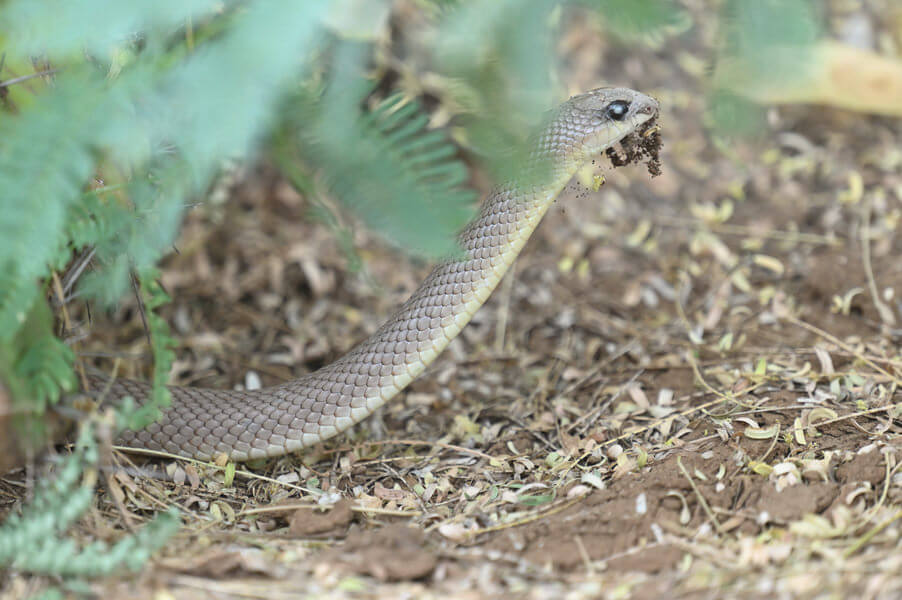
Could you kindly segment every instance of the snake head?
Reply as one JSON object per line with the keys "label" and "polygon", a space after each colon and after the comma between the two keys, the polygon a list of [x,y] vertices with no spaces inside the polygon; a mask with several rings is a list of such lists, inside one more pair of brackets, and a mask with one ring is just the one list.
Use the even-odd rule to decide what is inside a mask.
{"label": "snake head", "polygon": [[600,88],[572,97],[560,106],[551,119],[542,137],[541,149],[559,160],[564,159],[572,163],[581,164],[597,156],[632,134],[641,133],[658,116],[659,106],[656,100],[642,93],[626,88],[609,88]]}

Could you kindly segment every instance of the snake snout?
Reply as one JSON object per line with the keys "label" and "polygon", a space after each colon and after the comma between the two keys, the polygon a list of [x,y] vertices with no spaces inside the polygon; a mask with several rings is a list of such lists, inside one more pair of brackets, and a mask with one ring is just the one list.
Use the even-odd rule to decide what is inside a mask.
{"label": "snake snout", "polygon": [[636,111],[638,113],[653,116],[657,115],[659,111],[659,103],[653,98],[648,96],[642,95],[642,97],[636,101],[637,106]]}

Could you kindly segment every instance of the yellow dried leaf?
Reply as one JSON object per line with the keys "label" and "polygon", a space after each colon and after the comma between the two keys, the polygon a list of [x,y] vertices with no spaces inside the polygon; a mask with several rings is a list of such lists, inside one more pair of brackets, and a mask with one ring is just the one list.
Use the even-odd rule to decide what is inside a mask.
{"label": "yellow dried leaf", "polygon": [[840,530],[832,526],[830,522],[825,518],[819,515],[811,514],[807,514],[799,521],[790,524],[789,528],[792,533],[806,537],[823,539],[827,538],[831,538],[841,534]]}
{"label": "yellow dried leaf", "polygon": [[795,417],[793,424],[793,432],[796,443],[800,445],[806,445],[806,440],[802,423],[801,418]]}
{"label": "yellow dried leaf", "polygon": [[756,254],[753,258],[754,264],[760,267],[770,271],[777,275],[781,275],[785,272],[785,268],[781,261],[775,257],[762,254]]}
{"label": "yellow dried leaf", "polygon": [[223,483],[225,487],[230,487],[233,485],[236,471],[236,466],[234,462],[230,462],[225,466],[224,473],[224,478]]}
{"label": "yellow dried leaf", "polygon": [[606,181],[605,177],[602,173],[602,175],[597,175],[593,176],[591,188],[593,192],[597,192]]}
{"label": "yellow dried leaf", "polygon": [[841,203],[848,204],[857,204],[862,200],[864,188],[863,179],[860,173],[856,171],[851,171],[848,176],[848,189],[841,192],[838,199]]}
{"label": "yellow dried leaf", "polygon": [[651,220],[643,219],[637,225],[633,232],[626,238],[626,246],[633,248],[638,247],[648,236],[652,228]]}
{"label": "yellow dried leaf", "polygon": [[759,440],[766,439],[771,439],[778,435],[780,430],[779,423],[766,428],[759,428],[747,427],[743,432],[746,437]]}
{"label": "yellow dried leaf", "polygon": [[769,476],[773,472],[773,468],[769,464],[758,461],[751,460],[753,461],[749,461],[748,466],[751,470],[757,474],[764,476]]}

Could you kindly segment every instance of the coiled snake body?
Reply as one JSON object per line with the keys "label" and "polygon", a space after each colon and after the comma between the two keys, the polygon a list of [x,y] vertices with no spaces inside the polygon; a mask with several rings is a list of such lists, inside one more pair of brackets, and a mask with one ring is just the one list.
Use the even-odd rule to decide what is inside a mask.
{"label": "coiled snake body", "polygon": [[[600,88],[572,98],[557,109],[539,137],[519,180],[502,186],[489,195],[479,214],[459,235],[463,258],[445,261],[437,266],[413,294],[377,332],[335,362],[297,380],[255,391],[240,391],[171,387],[172,401],[161,420],[140,431],[126,431],[118,441],[123,445],[160,451],[207,460],[226,454],[233,461],[284,455],[336,435],[370,415],[418,376],[461,330],[490,295],[560,191],[583,164],[639,130],[657,116],[658,102],[647,96],[624,88]],[[134,397],[139,403],[147,398],[150,389],[146,383],[118,379],[107,386],[108,398]]]}

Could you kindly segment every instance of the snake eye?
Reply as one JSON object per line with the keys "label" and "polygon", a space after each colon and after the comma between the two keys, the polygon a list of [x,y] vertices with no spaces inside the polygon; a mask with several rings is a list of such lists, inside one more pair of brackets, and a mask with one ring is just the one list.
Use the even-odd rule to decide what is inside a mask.
{"label": "snake eye", "polygon": [[624,119],[629,111],[630,103],[622,100],[612,101],[606,108],[605,111],[609,118],[615,121],[620,121]]}

